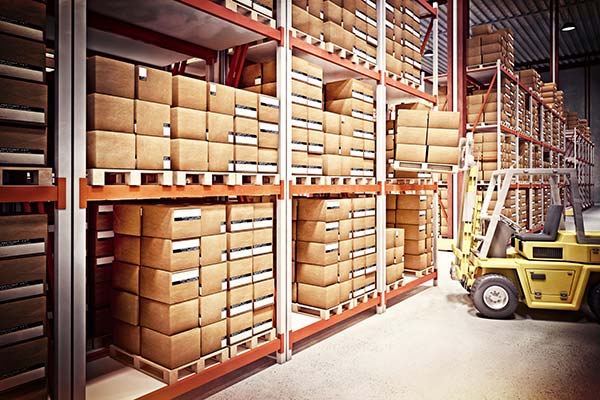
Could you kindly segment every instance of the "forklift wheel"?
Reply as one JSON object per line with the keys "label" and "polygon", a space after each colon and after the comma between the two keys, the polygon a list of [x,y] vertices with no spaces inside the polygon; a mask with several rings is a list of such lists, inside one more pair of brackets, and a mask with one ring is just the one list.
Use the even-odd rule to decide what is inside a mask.
{"label": "forklift wheel", "polygon": [[592,311],[596,317],[599,322],[600,322],[600,284],[597,284],[595,287],[590,290],[588,297],[588,303]]}
{"label": "forklift wheel", "polygon": [[471,295],[475,308],[486,317],[490,318],[501,319],[509,317],[513,315],[518,305],[518,291],[512,281],[503,275],[495,274],[488,274],[479,277],[473,284],[471,290]]}

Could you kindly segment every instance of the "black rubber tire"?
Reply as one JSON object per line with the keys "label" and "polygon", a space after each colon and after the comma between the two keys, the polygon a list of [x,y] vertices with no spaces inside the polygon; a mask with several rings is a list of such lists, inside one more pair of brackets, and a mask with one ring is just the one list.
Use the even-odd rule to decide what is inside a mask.
{"label": "black rubber tire", "polygon": [[[519,299],[518,290],[510,279],[502,275],[496,274],[487,274],[476,279],[471,288],[471,295],[475,308],[485,317],[496,319],[502,319],[512,317],[519,303]],[[484,303],[483,295],[486,289],[493,285],[502,287],[508,294],[508,302],[503,308],[497,310],[489,307]]]}
{"label": "black rubber tire", "polygon": [[600,284],[597,284],[597,285],[590,289],[589,293],[588,294],[588,305],[598,321],[600,322]]}

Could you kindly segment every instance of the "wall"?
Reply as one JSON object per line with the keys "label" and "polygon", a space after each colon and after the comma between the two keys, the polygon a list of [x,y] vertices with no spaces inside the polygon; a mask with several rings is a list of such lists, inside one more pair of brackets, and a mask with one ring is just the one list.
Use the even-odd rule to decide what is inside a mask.
{"label": "wall", "polygon": [[[592,133],[592,141],[596,144],[595,151],[595,156],[594,179],[595,183],[593,199],[596,204],[600,204],[600,65],[591,66],[590,101],[590,111],[589,122]],[[565,106],[571,111],[577,111],[581,118],[585,118],[585,69],[581,66],[580,68],[564,69],[559,71],[559,88],[565,92]],[[541,74],[544,82],[550,81],[549,72]]]}

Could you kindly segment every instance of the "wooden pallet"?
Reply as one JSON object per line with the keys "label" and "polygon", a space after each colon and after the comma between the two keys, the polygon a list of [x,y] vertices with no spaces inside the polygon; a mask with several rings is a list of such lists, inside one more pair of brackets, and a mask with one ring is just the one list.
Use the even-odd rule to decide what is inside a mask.
{"label": "wooden pallet", "polygon": [[320,39],[321,38],[316,38],[303,32],[299,30],[294,28],[290,28],[290,31],[293,37],[297,38],[307,43],[327,51],[327,49],[326,42]]}
{"label": "wooden pallet", "polygon": [[374,298],[377,297],[377,292],[376,290],[372,290],[372,291],[362,294],[359,296],[353,299],[355,306],[359,303],[365,303]]}
{"label": "wooden pallet", "polygon": [[116,169],[87,169],[87,178],[88,184],[94,186],[117,185],[137,186],[146,185],[154,185],[171,186],[173,183],[173,172],[165,170],[138,170]]}
{"label": "wooden pallet", "polygon": [[229,358],[229,348],[222,349],[208,355],[204,356],[199,359],[176,368],[170,369],[146,359],[141,356],[131,354],[114,345],[110,345],[109,350],[109,355],[114,359],[122,363],[169,385],[173,384],[190,376],[228,360]]}
{"label": "wooden pallet", "polygon": [[418,270],[408,269],[405,268],[404,273],[410,275],[418,277],[421,277],[432,274],[434,271],[434,266],[430,266],[422,270]]}
{"label": "wooden pallet", "polygon": [[386,293],[388,293],[391,291],[396,290],[400,287],[403,286],[403,282],[404,282],[403,278],[390,284],[386,284]]}
{"label": "wooden pallet", "polygon": [[396,185],[432,185],[434,181],[433,181],[432,177],[428,177],[430,178],[388,178],[387,181],[388,184]]}
{"label": "wooden pallet", "polygon": [[174,171],[174,183],[176,186],[197,185],[212,185],[216,184],[235,185],[249,184],[256,185],[261,185],[265,184],[272,185],[279,183],[279,174],[251,173],[239,173],[217,172],[185,171]]}
{"label": "wooden pallet", "polygon": [[342,47],[332,42],[325,42],[325,49],[328,53],[337,55],[341,58],[346,59],[351,59],[354,54],[351,50]]}
{"label": "wooden pallet", "polygon": [[341,176],[320,176],[298,175],[294,175],[292,178],[292,183],[295,185],[376,185],[376,178],[372,177],[363,177]]}
{"label": "wooden pallet", "polygon": [[229,346],[229,352],[231,358],[235,357],[248,351],[275,340],[276,336],[276,332],[275,327],[271,329],[258,335],[255,335],[250,338],[235,344]]}
{"label": "wooden pallet", "polygon": [[377,70],[377,66],[369,60],[360,55],[356,53],[352,53],[351,57],[349,59],[351,62],[357,65],[361,66],[370,70],[376,71]]}
{"label": "wooden pallet", "polygon": [[232,0],[226,0],[224,1],[217,1],[217,3],[224,4],[226,8],[245,16],[249,17],[251,19],[269,26],[274,29],[276,28],[276,23],[274,19],[245,5]]}
{"label": "wooden pallet", "polygon": [[424,171],[444,173],[456,173],[458,170],[458,165],[450,164],[444,164],[421,162],[399,161],[394,161],[393,166],[394,170],[401,171]]}
{"label": "wooden pallet", "polygon": [[342,313],[346,310],[353,309],[355,305],[354,299],[350,299],[335,306],[328,309],[324,309],[316,307],[301,304],[297,303],[292,303],[292,311],[297,313],[301,313],[308,314],[312,316],[319,316],[323,320],[329,320],[332,315],[338,315]]}
{"label": "wooden pallet", "polygon": [[20,186],[51,186],[53,183],[53,177],[52,168],[26,167],[0,166],[0,185],[5,186],[19,185]]}

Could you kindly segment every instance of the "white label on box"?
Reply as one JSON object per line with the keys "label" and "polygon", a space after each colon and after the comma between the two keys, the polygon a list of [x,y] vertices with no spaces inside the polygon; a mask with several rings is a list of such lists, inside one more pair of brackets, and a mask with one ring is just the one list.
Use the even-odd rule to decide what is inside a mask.
{"label": "white label on box", "polygon": [[268,320],[255,325],[253,329],[253,331],[254,335],[267,331],[273,327],[273,322],[272,320]]}
{"label": "white label on box", "polygon": [[367,23],[368,23],[374,27],[377,27],[377,23],[376,20],[372,19],[371,17],[367,16]]}
{"label": "white label on box", "polygon": [[353,238],[357,238],[365,236],[365,231],[360,229],[358,230],[353,231]]}
{"label": "white label on box", "polygon": [[229,340],[230,340],[230,344],[234,344],[247,339],[251,337],[252,335],[252,328],[248,328],[248,329],[238,332],[236,332],[230,335]]}
{"label": "white label on box", "polygon": [[394,9],[393,5],[389,4],[386,0],[385,5],[385,7],[387,11],[394,12]]}
{"label": "white label on box", "polygon": [[359,218],[364,217],[366,216],[364,208],[363,210],[354,210],[353,214],[354,218]]}
{"label": "white label on box", "polygon": [[354,131],[353,129],[353,136],[356,137],[360,138],[364,138],[364,134],[363,131],[355,129]]}
{"label": "white label on box", "polygon": [[365,268],[361,268],[353,271],[353,277],[358,277],[364,275],[365,275]]}
{"label": "white label on box", "polygon": [[425,201],[427,200],[427,196],[425,195],[421,195],[420,197],[419,195],[419,200],[421,201]]}
{"label": "white label on box", "polygon": [[221,255],[221,262],[227,261],[227,252],[226,250],[222,250]]}
{"label": "white label on box", "polygon": [[177,253],[189,251],[199,250],[200,246],[200,240],[198,237],[197,239],[193,239],[174,241],[172,243],[172,251],[173,253]]}
{"label": "white label on box", "polygon": [[374,151],[366,150],[364,152],[364,158],[370,159],[374,159],[375,157],[375,153]]}
{"label": "white label on box", "polygon": [[328,253],[335,251],[337,252],[339,248],[339,247],[338,243],[328,243],[330,244],[325,244],[325,252]]}
{"label": "white label on box", "polygon": [[372,266],[367,266],[365,269],[365,274],[369,274],[376,271],[376,265],[370,265]]}
{"label": "white label on box", "polygon": [[163,156],[163,169],[167,170],[171,169],[171,161],[169,156]]}
{"label": "white label on box", "polygon": [[306,104],[311,107],[318,108],[322,108],[322,101],[317,99],[315,99],[307,98],[307,102]]}
{"label": "white label on box", "polygon": [[253,282],[257,282],[273,278],[273,270],[271,269],[267,269],[269,270],[258,271],[254,273],[253,278]]}
{"label": "white label on box", "polygon": [[419,225],[419,231],[425,231],[426,229],[426,225]]}
{"label": "white label on box", "polygon": [[271,123],[263,122],[259,122],[259,130],[262,132],[273,133],[278,134],[279,132],[279,126],[280,125]]}
{"label": "white label on box", "polygon": [[359,250],[355,250],[354,253],[353,252],[355,258],[358,257],[364,256],[366,253],[365,254],[365,249],[361,249]]}
{"label": "white label on box", "polygon": [[375,234],[375,228],[371,227],[373,228],[369,228],[365,230],[365,234],[366,236]]}
{"label": "white label on box", "polygon": [[375,290],[375,284],[373,283],[368,285],[365,288],[365,293],[371,292],[371,291]]}
{"label": "white label on box", "polygon": [[317,77],[309,75],[307,75],[307,83],[308,83],[314,86],[322,87],[323,83],[323,82],[322,78]]}
{"label": "white label on box", "polygon": [[114,206],[112,205],[102,205],[98,206],[98,212],[101,213],[112,213],[114,210]]}
{"label": "white label on box", "polygon": [[375,46],[377,46],[378,42],[376,38],[370,35],[367,35],[367,42]]}
{"label": "white label on box", "polygon": [[222,290],[226,290],[228,289],[228,285],[229,283],[227,279],[223,279],[221,283],[221,288]]}
{"label": "white label on box", "polygon": [[355,290],[354,289],[353,295],[354,297],[358,297],[363,295],[365,291],[364,288],[359,289]]}
{"label": "white label on box", "polygon": [[257,162],[241,161],[236,161],[235,164],[236,172],[257,172],[258,168],[257,167]]}
{"label": "white label on box", "polygon": [[45,243],[43,239],[34,239],[32,240],[29,239],[25,240],[20,240],[6,241],[0,242],[0,257],[7,257],[40,253],[45,253]]}
{"label": "white label on box", "polygon": [[363,176],[363,172],[362,169],[358,168],[352,168],[351,171],[351,176]]}
{"label": "white label on box", "polygon": [[40,280],[38,281],[34,281],[25,283],[19,283],[17,287],[17,285],[5,288],[0,291],[0,302],[21,298],[44,294],[44,283]]}
{"label": "white label on box", "polygon": [[305,73],[292,69],[291,74],[291,78],[298,81],[304,82],[308,82],[308,75]]}
{"label": "white label on box", "polygon": [[269,217],[267,218],[262,218],[254,219],[253,224],[254,229],[267,228],[269,228],[273,226],[273,219]]}
{"label": "white label on box", "polygon": [[324,225],[326,225],[326,231],[340,230],[339,229],[339,222],[328,222]]}
{"label": "white label on box", "polygon": [[385,23],[386,27],[386,28],[394,30],[392,29],[394,29],[394,25],[391,21],[387,21],[387,19]]}
{"label": "white label on box", "polygon": [[26,122],[41,123],[41,124],[45,123],[45,112],[42,110],[30,110],[24,109],[19,106],[7,105],[0,104],[0,119]]}
{"label": "white label on box", "polygon": [[174,210],[173,213],[173,220],[176,222],[184,221],[199,220],[201,219],[201,209],[197,208],[199,209],[184,209]]}
{"label": "white label on box", "polygon": [[355,149],[351,148],[350,151],[350,155],[354,157],[363,157],[363,150],[361,149]]}
{"label": "white label on box", "polygon": [[253,304],[252,300],[248,300],[248,301],[238,304],[232,305],[230,308],[230,316],[241,314],[245,312],[250,311],[252,310]]}
{"label": "white label on box", "polygon": [[371,0],[365,0],[366,4],[372,8],[376,9],[377,7],[375,2]]}
{"label": "white label on box", "polygon": [[147,69],[144,67],[138,67],[138,78],[139,80],[146,81],[147,79]]}
{"label": "white label on box", "polygon": [[367,40],[367,35],[358,29],[354,27],[353,28],[352,32],[355,33],[353,34],[363,40]]}
{"label": "white label on box", "polygon": [[251,219],[244,219],[242,220],[233,220],[230,225],[231,227],[231,231],[234,232],[248,230],[252,230],[253,228],[253,220]]}
{"label": "white label on box", "polygon": [[340,208],[340,202],[335,200],[330,200],[326,201],[326,206],[327,210],[338,209]]}
{"label": "white label on box", "polygon": [[174,273],[171,276],[171,285],[177,285],[182,284],[194,281],[198,281],[199,277],[199,270],[197,267],[196,269],[188,270],[180,272]]}
{"label": "white label on box", "polygon": [[254,304],[254,309],[258,309],[264,307],[274,304],[274,297],[273,295],[269,295],[259,299],[255,299]]}
{"label": "white label on box", "polygon": [[305,119],[297,118],[292,118],[291,122],[293,127],[307,128],[307,122]]}
{"label": "white label on box", "polygon": [[99,266],[110,264],[114,261],[114,256],[108,256],[106,257],[101,257],[96,259],[96,263],[98,267]]}
{"label": "white label on box", "polygon": [[362,12],[358,10],[355,10],[355,16],[363,21],[367,22],[367,15]]}
{"label": "white label on box", "polygon": [[14,387],[20,385],[45,377],[46,375],[44,366],[38,368],[19,373],[5,378],[0,381],[0,392]]}
{"label": "white label on box", "polygon": [[322,175],[322,170],[323,170],[321,166],[309,166],[308,169],[308,174],[311,175]]}
{"label": "white label on box", "polygon": [[234,249],[230,249],[229,254],[230,260],[234,260],[252,256],[252,247],[243,247],[245,248]]}
{"label": "white label on box", "polygon": [[248,274],[232,277],[230,278],[229,283],[229,288],[233,288],[246,285],[252,283],[252,274]]}
{"label": "white label on box", "polygon": [[420,210],[419,212],[419,216],[426,216],[426,210]]}
{"label": "white label on box", "polygon": [[170,123],[163,123],[163,136],[165,137],[169,137],[171,136],[171,132]]}
{"label": "white label on box", "polygon": [[366,255],[375,253],[376,251],[376,247],[374,246],[370,247],[369,247],[364,250],[364,254]]}
{"label": "white label on box", "polygon": [[98,231],[97,234],[97,239],[101,239],[114,238],[114,231],[110,230],[106,231]]}
{"label": "white label on box", "polygon": [[253,247],[253,255],[258,255],[267,254],[272,252],[272,245],[273,244],[269,243],[268,244],[264,244],[256,245]]}
{"label": "white label on box", "polygon": [[323,126],[322,122],[308,120],[307,123],[307,128],[313,130],[321,131],[323,130]]}
{"label": "white label on box", "polygon": [[240,132],[236,133],[235,140],[236,144],[243,144],[257,146],[258,144],[258,139],[257,135],[246,133],[238,133]]}
{"label": "white label on box", "polygon": [[222,223],[221,221],[220,227],[220,231],[221,233],[225,233],[226,231],[226,223],[224,220]]}
{"label": "white label on box", "polygon": [[324,146],[321,144],[310,144],[309,142],[308,149],[310,153],[323,154],[324,152]]}
{"label": "white label on box", "polygon": [[221,311],[221,319],[225,319],[227,316],[227,309],[225,306]]}
{"label": "white label on box", "polygon": [[307,143],[303,142],[292,141],[291,145],[291,149],[293,150],[302,151],[307,151],[308,147]]}
{"label": "white label on box", "polygon": [[373,132],[369,132],[363,131],[363,136],[365,139],[374,140],[375,138],[375,136]]}
{"label": "white label on box", "polygon": [[279,101],[277,98],[261,95],[259,99],[261,105],[270,107],[275,108],[279,108]]}
{"label": "white label on box", "polygon": [[306,97],[301,95],[292,93],[291,95],[291,99],[292,103],[294,103],[302,105],[307,105],[308,101]]}
{"label": "white label on box", "polygon": [[262,77],[259,76],[254,79],[254,85],[261,85],[262,83]]}
{"label": "white label on box", "polygon": [[221,339],[221,348],[225,348],[227,345],[227,338],[225,337]]}
{"label": "white label on box", "polygon": [[307,175],[308,173],[307,168],[306,166],[292,165],[292,174],[297,175]]}
{"label": "white label on box", "polygon": [[216,84],[212,83],[211,82],[209,87],[210,95],[214,95],[213,96],[217,94],[217,88]]}

